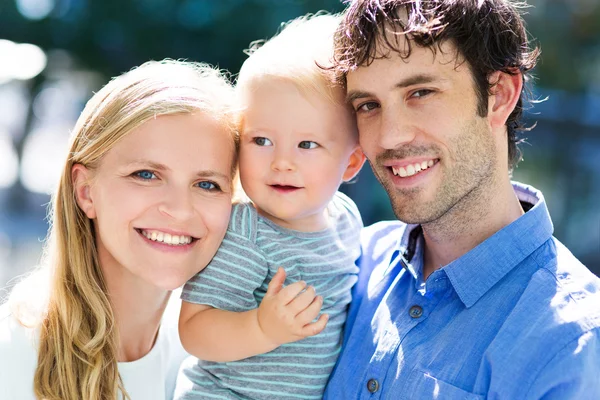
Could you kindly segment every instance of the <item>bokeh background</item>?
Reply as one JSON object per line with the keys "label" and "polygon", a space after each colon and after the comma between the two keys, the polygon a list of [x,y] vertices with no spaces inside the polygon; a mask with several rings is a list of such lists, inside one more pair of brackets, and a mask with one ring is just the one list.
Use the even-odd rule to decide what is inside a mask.
{"label": "bokeh background", "polygon": [[[0,0],[0,288],[38,263],[47,229],[46,211],[65,153],[69,132],[85,103],[108,79],[150,59],[172,58],[205,61],[236,73],[245,58],[243,51],[251,41],[271,37],[283,21],[317,10],[340,11],[345,7],[337,0]],[[530,33],[542,45],[542,59],[536,70],[535,97],[546,100],[527,111],[527,118],[538,126],[526,135],[528,144],[523,145],[525,159],[514,173],[514,179],[532,184],[544,192],[554,223],[556,236],[595,273],[600,274],[600,58],[600,0],[528,0],[531,7],[525,16]],[[374,179],[369,167],[365,167],[356,183],[342,187],[358,204],[366,224],[394,218],[385,193]]]}

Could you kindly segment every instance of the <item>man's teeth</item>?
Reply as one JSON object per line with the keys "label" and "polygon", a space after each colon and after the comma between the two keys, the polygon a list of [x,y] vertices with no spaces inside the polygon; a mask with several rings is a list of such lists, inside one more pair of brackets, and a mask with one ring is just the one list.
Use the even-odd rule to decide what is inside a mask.
{"label": "man's teeth", "polygon": [[173,235],[165,233],[158,231],[150,231],[142,230],[141,232],[144,236],[150,240],[167,244],[172,245],[183,245],[191,243],[192,239],[192,236],[177,235]]}
{"label": "man's teeth", "polygon": [[428,161],[424,161],[420,163],[411,164],[405,167],[396,167],[398,168],[392,166],[392,170],[394,175],[398,175],[401,177],[408,177],[412,176],[421,171],[425,170],[433,165],[434,163],[433,159]]}

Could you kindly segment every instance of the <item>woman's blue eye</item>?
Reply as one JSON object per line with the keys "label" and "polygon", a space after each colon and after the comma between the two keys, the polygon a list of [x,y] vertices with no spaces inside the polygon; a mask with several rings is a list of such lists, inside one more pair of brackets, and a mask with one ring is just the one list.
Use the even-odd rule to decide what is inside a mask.
{"label": "woman's blue eye", "polygon": [[318,147],[319,146],[316,142],[310,141],[301,141],[298,146],[299,148],[306,149],[313,149]]}
{"label": "woman's blue eye", "polygon": [[215,190],[219,189],[219,186],[212,182],[208,181],[202,181],[197,183],[198,187],[205,190]]}
{"label": "woman's blue eye", "polygon": [[259,146],[268,146],[272,145],[272,142],[268,139],[264,137],[257,137],[253,139],[254,143]]}
{"label": "woman's blue eye", "polygon": [[140,178],[144,180],[150,180],[157,177],[155,175],[152,171],[146,170],[141,170],[143,171],[138,171],[134,173],[135,176]]}

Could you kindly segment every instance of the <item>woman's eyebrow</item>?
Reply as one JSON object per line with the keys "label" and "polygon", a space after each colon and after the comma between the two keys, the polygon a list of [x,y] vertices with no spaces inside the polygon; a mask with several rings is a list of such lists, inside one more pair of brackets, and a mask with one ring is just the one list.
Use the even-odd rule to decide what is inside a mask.
{"label": "woman's eyebrow", "polygon": [[[147,168],[158,171],[167,171],[171,170],[168,166],[154,161],[143,159],[137,159],[129,161],[125,165],[125,167],[130,167],[137,166]],[[194,175],[200,178],[218,178],[228,180],[229,176],[219,171],[210,169],[196,171]]]}
{"label": "woman's eyebrow", "polygon": [[218,171],[212,170],[201,170],[196,173],[196,176],[202,178],[218,178],[227,180],[231,178],[226,174],[224,174]]}
{"label": "woman's eyebrow", "polygon": [[169,170],[169,169],[166,165],[153,161],[145,159],[134,159],[124,164],[125,167],[140,166],[148,167],[154,170]]}

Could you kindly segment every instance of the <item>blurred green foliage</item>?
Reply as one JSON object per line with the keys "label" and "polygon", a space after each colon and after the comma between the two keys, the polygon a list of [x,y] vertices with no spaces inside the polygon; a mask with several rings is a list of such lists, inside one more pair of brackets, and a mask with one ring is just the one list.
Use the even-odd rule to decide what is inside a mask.
{"label": "blurred green foliage", "polygon": [[[113,76],[149,59],[182,58],[208,62],[236,72],[244,58],[243,51],[252,40],[268,38],[274,34],[281,23],[306,13],[321,10],[336,12],[342,11],[344,6],[339,0],[85,0],[46,0],[52,7],[50,13],[41,20],[29,20],[18,11],[18,3],[32,3],[32,0],[0,0],[0,37],[18,42],[34,43],[46,50],[57,48],[68,50],[86,67],[100,72],[106,76]],[[570,91],[600,91],[600,2],[596,0],[529,0],[530,8],[525,9],[529,32],[542,45],[543,57],[536,71],[539,85]]]}
{"label": "blurred green foliage", "polygon": [[528,0],[532,7],[527,10],[526,19],[530,33],[541,44],[542,52],[542,59],[536,70],[536,74],[539,78],[538,83],[543,86],[574,92],[589,91],[600,92],[600,1],[596,0]]}
{"label": "blurred green foliage", "polygon": [[321,10],[339,12],[344,8],[338,0],[310,0],[306,1],[274,0],[107,0],[100,1],[84,0],[55,0],[54,10],[45,19],[34,21],[26,19],[19,13],[15,0],[0,0],[0,37],[17,42],[33,43],[47,50],[58,48],[68,50],[86,68],[93,69],[107,76],[114,76],[150,59],[174,58],[208,62],[236,73],[244,58],[243,50],[254,40],[268,38],[274,34],[282,22],[310,12]]}

